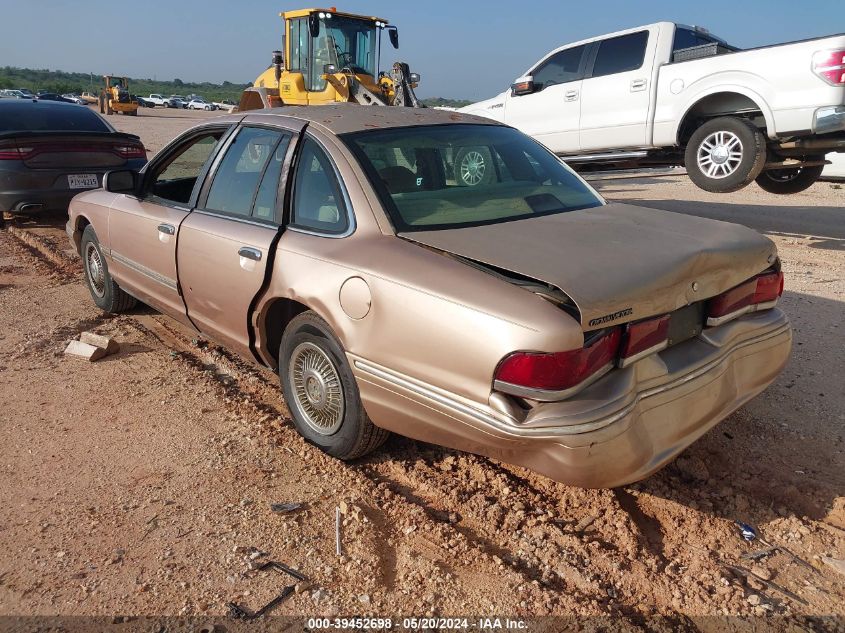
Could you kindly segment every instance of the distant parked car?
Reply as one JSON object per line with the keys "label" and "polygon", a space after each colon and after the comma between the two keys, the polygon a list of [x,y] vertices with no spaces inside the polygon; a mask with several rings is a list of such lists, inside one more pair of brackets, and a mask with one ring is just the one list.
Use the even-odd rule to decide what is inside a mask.
{"label": "distant parked car", "polygon": [[97,104],[99,101],[99,96],[91,92],[85,91],[79,97],[87,104]]}
{"label": "distant parked car", "polygon": [[197,109],[209,111],[215,110],[217,109],[215,105],[206,101],[202,97],[197,97],[188,102],[187,108],[195,110]]}
{"label": "distant parked car", "polygon": [[156,104],[149,100],[149,99],[134,95],[130,95],[130,99],[137,101],[140,107],[154,108]]}
{"label": "distant parked car", "polygon": [[169,100],[170,105],[167,107],[185,108],[187,107],[188,101],[184,96],[178,95],[170,95]]}
{"label": "distant parked car", "polygon": [[100,187],[104,172],[114,169],[140,169],[146,162],[146,150],[137,136],[116,131],[98,114],[89,109],[66,103],[44,100],[22,100],[0,99],[0,210],[23,213],[53,210],[66,211],[71,198],[82,190]]}
{"label": "distant parked car", "polygon": [[70,101],[79,105],[86,105],[86,101],[79,96],[75,94],[71,93],[68,93],[61,95],[64,98],[70,100]]}
{"label": "distant parked car", "polygon": [[25,95],[22,91],[14,89],[4,89],[0,91],[0,98],[10,98],[23,99],[30,98]]}
{"label": "distant parked car", "polygon": [[238,106],[232,100],[224,100],[217,102],[213,102],[213,105],[217,107],[217,109],[224,110],[231,112]]}
{"label": "distant parked car", "polygon": [[61,95],[56,93],[44,92],[40,92],[37,96],[37,100],[51,101],[55,101],[69,103],[77,103],[73,100],[65,97]]}
{"label": "distant parked car", "polygon": [[21,88],[17,90],[23,94],[25,98],[33,98],[37,95],[34,95],[29,89],[23,88]]}
{"label": "distant parked car", "polygon": [[822,173],[822,179],[839,180],[845,180],[845,154],[841,153],[831,153],[826,156],[827,160],[831,161],[831,164],[825,166]]}

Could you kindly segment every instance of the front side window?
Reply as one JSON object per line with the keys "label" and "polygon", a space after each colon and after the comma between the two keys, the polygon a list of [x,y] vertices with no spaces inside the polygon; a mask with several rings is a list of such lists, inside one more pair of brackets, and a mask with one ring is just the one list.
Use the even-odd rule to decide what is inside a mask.
{"label": "front side window", "polygon": [[639,69],[643,64],[648,38],[648,30],[603,40],[600,42],[593,68],[592,77],[597,77]]}
{"label": "front side window", "polygon": [[293,201],[291,217],[291,226],[328,234],[342,234],[350,227],[341,189],[329,158],[316,142],[311,139],[306,138],[303,143],[297,166],[293,195]]}
{"label": "front side window", "polygon": [[[245,127],[240,130],[228,148],[217,170],[205,204],[205,209],[245,217],[250,217],[258,187],[269,165],[280,170],[283,162],[286,146],[280,149],[281,142],[285,136],[281,131],[262,128]],[[267,207],[272,206],[265,191],[262,210],[265,220],[272,215]],[[275,195],[271,203],[274,209]]]}
{"label": "front side window", "polygon": [[576,175],[544,147],[515,129],[503,126],[455,124],[399,128],[342,135],[343,139],[357,157],[398,232],[445,229],[513,221],[544,215],[568,212],[603,205],[602,200]]}
{"label": "front side window", "polygon": [[225,130],[213,130],[198,136],[176,149],[157,166],[152,178],[151,194],[166,201],[185,204],[189,203],[193,189],[199,176]]}
{"label": "front side window", "polygon": [[533,73],[533,80],[538,90],[554,85],[577,80],[581,78],[581,62],[587,46],[579,46],[558,52],[542,63]]}

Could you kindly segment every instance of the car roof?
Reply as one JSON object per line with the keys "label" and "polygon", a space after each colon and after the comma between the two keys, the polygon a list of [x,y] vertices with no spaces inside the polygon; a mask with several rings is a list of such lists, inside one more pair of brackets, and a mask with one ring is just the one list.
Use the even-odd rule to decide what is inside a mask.
{"label": "car roof", "polygon": [[[80,109],[77,104],[68,102],[32,99],[26,99],[13,99],[0,101],[0,107],[8,109],[14,108],[19,109],[37,107],[43,109],[68,108]],[[46,93],[50,95],[55,93]]]}
{"label": "car roof", "polygon": [[370,106],[344,103],[318,106],[291,106],[261,110],[253,110],[242,113],[248,115],[258,114],[269,117],[275,116],[303,120],[320,127],[333,134],[337,135],[374,129],[463,123],[470,124],[503,125],[502,124],[482,117],[452,111],[429,108]]}

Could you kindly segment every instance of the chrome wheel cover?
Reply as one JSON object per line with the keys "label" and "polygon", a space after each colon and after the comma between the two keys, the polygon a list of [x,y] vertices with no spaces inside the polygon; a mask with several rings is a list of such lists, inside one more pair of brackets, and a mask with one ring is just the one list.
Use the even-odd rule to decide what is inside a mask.
{"label": "chrome wheel cover", "polygon": [[90,286],[96,296],[102,298],[105,293],[105,271],[99,250],[96,247],[94,243],[88,241],[85,251],[85,267]]}
{"label": "chrome wheel cover", "polygon": [[700,169],[708,178],[721,179],[729,176],[736,172],[742,160],[743,154],[743,146],[738,136],[728,131],[717,131],[707,136],[698,147],[697,156],[697,162]]}
{"label": "chrome wheel cover", "polygon": [[293,351],[289,364],[288,375],[294,398],[294,405],[309,427],[320,435],[332,435],[338,431],[343,421],[344,413],[344,397],[341,380],[335,365],[327,354],[315,344],[308,342],[300,343]]}
{"label": "chrome wheel cover", "polygon": [[479,150],[469,150],[463,157],[460,164],[460,175],[461,179],[466,185],[473,186],[478,185],[483,180],[487,167],[484,155]]}

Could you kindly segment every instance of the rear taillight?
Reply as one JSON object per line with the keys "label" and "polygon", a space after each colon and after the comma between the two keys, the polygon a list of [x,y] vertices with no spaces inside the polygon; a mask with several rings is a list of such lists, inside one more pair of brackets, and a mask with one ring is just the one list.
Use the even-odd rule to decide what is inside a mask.
{"label": "rear taillight", "polygon": [[558,353],[517,352],[510,354],[501,361],[495,373],[495,388],[503,392],[534,399],[558,399],[566,397],[584,388],[607,372],[614,366],[621,338],[621,329],[617,327],[596,336],[588,341],[583,348]]}
{"label": "rear taillight", "polygon": [[127,159],[138,158],[146,158],[146,152],[144,146],[141,144],[122,144],[114,145],[114,151],[120,156]]}
{"label": "rear taillight", "polygon": [[620,367],[625,367],[642,358],[651,354],[662,350],[668,347],[668,341],[670,316],[669,314],[625,325],[625,335],[620,351],[618,363]]}
{"label": "rear taillight", "polygon": [[814,54],[813,59],[813,72],[827,82],[833,85],[840,86],[845,85],[845,49],[835,50],[819,51]]}
{"label": "rear taillight", "polygon": [[708,326],[715,326],[747,313],[762,309],[773,307],[783,291],[784,278],[782,272],[768,272],[757,276],[718,296],[708,300],[706,309]]}
{"label": "rear taillight", "polygon": [[32,147],[19,147],[16,141],[6,141],[4,142],[0,142],[0,160],[22,160],[27,157],[32,150]]}

